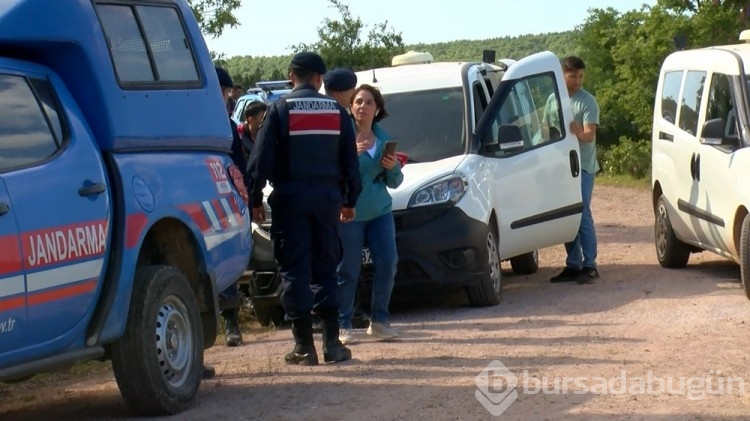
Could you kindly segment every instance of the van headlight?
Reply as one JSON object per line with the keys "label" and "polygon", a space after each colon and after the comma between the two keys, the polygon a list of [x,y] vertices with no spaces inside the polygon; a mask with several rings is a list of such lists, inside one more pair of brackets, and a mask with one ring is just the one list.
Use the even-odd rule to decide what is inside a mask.
{"label": "van headlight", "polygon": [[433,182],[417,190],[410,199],[408,207],[415,207],[439,204],[448,202],[453,203],[457,203],[465,193],[468,187],[468,183],[466,177],[462,174],[453,174]]}

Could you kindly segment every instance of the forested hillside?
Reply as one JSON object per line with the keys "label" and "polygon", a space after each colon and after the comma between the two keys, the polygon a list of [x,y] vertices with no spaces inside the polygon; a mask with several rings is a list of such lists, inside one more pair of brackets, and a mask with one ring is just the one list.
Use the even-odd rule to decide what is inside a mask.
{"label": "forested hillside", "polygon": [[[572,31],[511,37],[500,35],[496,38],[481,40],[459,40],[430,44],[405,45],[399,32],[384,23],[376,25],[368,33],[363,22],[349,13],[348,7],[339,0],[328,0],[339,10],[340,18],[326,19],[319,29],[319,40],[313,43],[296,45],[293,50],[307,49],[318,51],[330,66],[350,66],[357,70],[390,65],[391,56],[411,50],[430,52],[436,61],[477,61],[482,59],[482,49],[496,50],[496,58],[520,59],[532,53],[548,50],[561,57],[571,54],[579,55],[586,63],[585,88],[596,96],[601,112],[597,135],[601,164],[606,172],[626,172],[638,176],[648,175],[650,162],[650,141],[655,89],[661,64],[668,55],[678,49],[703,47],[737,42],[740,31],[748,28],[750,21],[750,0],[658,0],[654,6],[644,5],[638,9],[622,12],[612,8],[603,9],[592,6],[583,22]],[[225,63],[233,77],[246,87],[261,79],[285,78],[291,54],[273,57],[232,57]]]}
{"label": "forested hillside", "polygon": [[[512,37],[501,37],[483,40],[461,40],[429,44],[406,45],[402,52],[411,50],[431,52],[435,61],[481,61],[483,49],[496,50],[496,59],[504,58],[519,59],[533,53],[545,50],[551,51],[560,56],[577,53],[578,49],[575,40],[578,34],[577,30],[564,32]],[[226,60],[225,65],[236,81],[246,87],[251,86],[258,80],[269,80],[286,78],[286,71],[292,54],[267,57],[236,56]],[[365,66],[356,66],[360,71]]]}

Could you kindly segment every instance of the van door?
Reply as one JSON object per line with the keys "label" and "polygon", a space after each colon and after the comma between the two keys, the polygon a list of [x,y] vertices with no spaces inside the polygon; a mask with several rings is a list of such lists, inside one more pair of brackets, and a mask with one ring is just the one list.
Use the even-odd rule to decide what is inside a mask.
{"label": "van door", "polygon": [[105,262],[105,253],[110,223],[110,201],[107,191],[107,180],[98,149],[73,99],[56,76],[42,67],[0,60],[0,115],[4,117],[3,132],[0,141],[0,171],[17,218],[26,284],[28,311],[26,326],[27,344],[32,346],[44,344],[46,352],[54,352],[55,346],[67,346],[73,337],[80,337],[93,310]]}
{"label": "van door", "polygon": [[[674,165],[674,180],[669,189],[666,185],[664,189],[670,202],[677,205],[679,219],[674,220],[672,225],[679,239],[694,243],[699,242],[701,235],[701,219],[704,215],[699,206],[699,176],[695,169],[699,162],[700,145],[697,135],[700,117],[700,107],[704,94],[704,87],[707,80],[707,72],[700,70],[689,70],[683,75],[677,110],[672,124],[665,124],[660,130],[660,139],[665,136],[668,142],[673,142],[671,154]],[[665,78],[672,75],[668,73]],[[665,114],[664,107],[662,111]]]}
{"label": "van door", "polygon": [[[697,208],[701,228],[697,232],[701,246],[717,252],[734,255],[735,251],[733,235],[735,213],[741,202],[740,198],[745,197],[744,185],[735,181],[744,179],[747,167],[736,154],[741,145],[739,128],[744,126],[738,124],[738,116],[735,98],[741,98],[743,94],[734,92],[734,81],[736,77],[723,73],[713,73],[705,85],[708,87],[699,122],[701,126],[707,121],[720,119],[723,124],[723,137],[725,144],[719,145],[702,144],[697,150],[694,168],[695,178],[698,183]],[[737,61],[728,65],[735,68],[726,69],[737,73],[738,68]],[[704,137],[701,127],[700,140]],[[713,61],[711,65],[718,65],[718,61]]]}
{"label": "van door", "polygon": [[579,146],[577,138],[567,129],[573,115],[559,60],[555,55],[549,52],[541,52],[523,59],[511,65],[506,72],[491,101],[479,122],[475,134],[481,153],[485,158],[492,206],[498,217],[501,258],[506,259],[541,248],[573,240],[578,230],[582,211]]}
{"label": "van door", "polygon": [[[0,178],[0,354],[6,351],[22,347],[25,341],[26,303],[25,286],[16,220],[16,216],[4,183]],[[0,128],[0,153],[2,149],[3,129]]]}

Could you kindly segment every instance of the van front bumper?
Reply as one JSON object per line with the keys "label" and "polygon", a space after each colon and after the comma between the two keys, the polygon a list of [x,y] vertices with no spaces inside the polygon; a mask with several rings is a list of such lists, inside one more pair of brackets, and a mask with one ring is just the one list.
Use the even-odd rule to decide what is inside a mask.
{"label": "van front bumper", "polygon": [[399,259],[395,283],[395,287],[442,286],[462,286],[474,284],[486,275],[488,264],[487,238],[488,226],[484,222],[471,218],[459,208],[451,204],[393,211],[396,228],[396,240]]}

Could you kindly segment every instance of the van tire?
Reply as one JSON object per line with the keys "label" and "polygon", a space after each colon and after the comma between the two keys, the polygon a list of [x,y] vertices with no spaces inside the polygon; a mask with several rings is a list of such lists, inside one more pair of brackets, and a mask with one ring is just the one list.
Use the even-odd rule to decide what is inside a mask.
{"label": "van tire", "polygon": [[124,336],[110,347],[112,366],[120,392],[131,408],[141,415],[155,416],[176,414],[191,406],[201,383],[203,368],[203,332],[198,304],[194,294],[185,276],[172,266],[145,266],[137,270]]}
{"label": "van tire", "polygon": [[500,264],[499,247],[497,229],[493,220],[488,228],[486,243],[488,258],[485,274],[477,283],[466,287],[466,290],[470,305],[476,307],[492,306],[496,305],[500,302],[502,291],[502,272]]}
{"label": "van tire", "polygon": [[744,217],[742,224],[741,236],[739,249],[740,255],[740,264],[742,285],[746,296],[750,300],[750,214]]}
{"label": "van tire", "polygon": [[654,235],[657,258],[661,266],[665,268],[682,268],[686,266],[690,256],[691,248],[677,238],[674,232],[668,215],[666,198],[662,195],[658,200],[655,209],[655,220]]}
{"label": "van tire", "polygon": [[539,265],[539,260],[538,249],[533,251],[519,256],[514,257],[510,259],[510,263],[514,274],[523,275],[528,275],[537,272]]}

